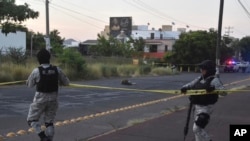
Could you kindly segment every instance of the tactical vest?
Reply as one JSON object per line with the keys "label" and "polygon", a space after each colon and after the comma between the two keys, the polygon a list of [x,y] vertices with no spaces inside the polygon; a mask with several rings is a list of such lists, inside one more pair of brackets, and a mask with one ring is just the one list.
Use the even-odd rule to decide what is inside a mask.
{"label": "tactical vest", "polygon": [[57,92],[58,90],[58,71],[56,66],[54,66],[50,65],[48,68],[44,68],[41,66],[38,67],[40,76],[40,81],[38,83],[36,88],[38,92],[50,93],[51,92]]}
{"label": "tactical vest", "polygon": [[[214,104],[216,103],[218,99],[218,95],[216,94],[205,94],[203,95],[192,95],[189,97],[190,101],[194,104],[202,105],[206,106],[207,105]],[[209,87],[211,82],[214,78],[214,76],[211,76],[209,77],[204,80],[201,78],[200,79],[193,87],[192,89],[197,90],[201,89],[205,89]]]}

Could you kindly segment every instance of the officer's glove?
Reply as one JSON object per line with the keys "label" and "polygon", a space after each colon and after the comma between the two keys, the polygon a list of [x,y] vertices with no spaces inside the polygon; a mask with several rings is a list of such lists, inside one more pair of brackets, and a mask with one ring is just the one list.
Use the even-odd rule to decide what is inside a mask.
{"label": "officer's glove", "polygon": [[210,86],[206,88],[206,92],[209,93],[215,90],[215,87],[214,86]]}
{"label": "officer's glove", "polygon": [[184,94],[186,94],[187,90],[187,88],[186,87],[182,87],[181,89],[181,93]]}

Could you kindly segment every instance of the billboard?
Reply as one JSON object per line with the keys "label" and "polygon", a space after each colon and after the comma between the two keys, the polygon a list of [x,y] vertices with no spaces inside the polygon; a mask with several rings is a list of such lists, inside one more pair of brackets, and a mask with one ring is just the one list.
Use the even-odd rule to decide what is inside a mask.
{"label": "billboard", "polygon": [[124,31],[125,35],[128,37],[132,36],[131,35],[132,29],[132,17],[110,17],[110,36],[116,37],[122,32],[120,31]]}

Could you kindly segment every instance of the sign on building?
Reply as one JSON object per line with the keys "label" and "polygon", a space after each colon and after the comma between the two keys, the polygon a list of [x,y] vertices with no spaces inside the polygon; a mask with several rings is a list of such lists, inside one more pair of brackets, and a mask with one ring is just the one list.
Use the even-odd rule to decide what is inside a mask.
{"label": "sign on building", "polygon": [[132,17],[110,17],[110,36],[115,37],[116,37],[123,31],[126,36],[129,37],[131,36],[132,28]]}

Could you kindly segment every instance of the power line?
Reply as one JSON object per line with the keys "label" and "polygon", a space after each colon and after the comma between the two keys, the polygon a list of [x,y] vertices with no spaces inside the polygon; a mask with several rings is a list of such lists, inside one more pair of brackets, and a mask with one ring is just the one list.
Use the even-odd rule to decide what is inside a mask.
{"label": "power line", "polygon": [[[124,2],[136,8],[140,9],[145,12],[157,17],[158,17],[164,21],[166,21],[162,18],[165,18],[159,15],[154,13],[155,12],[150,11],[147,9],[146,9],[140,5],[139,6],[136,4],[135,4],[132,2],[128,0],[129,1],[125,0],[124,1]],[[170,23],[171,22],[173,21],[168,19]]]}
{"label": "power line", "polygon": [[246,7],[244,5],[240,0],[238,0],[239,3],[247,15],[250,20],[250,14]]}
{"label": "power line", "polygon": [[[65,4],[73,6],[74,8],[78,8],[79,10],[83,10],[83,9],[87,11],[87,12],[91,12],[90,11],[96,14],[97,11],[95,10],[84,7],[81,5],[79,5],[72,3],[72,1],[65,0],[61,0],[61,2],[65,3]],[[109,17],[106,15],[101,14],[103,13],[98,13],[98,15],[101,15],[103,17]]]}
{"label": "power line", "polygon": [[53,5],[62,9],[69,11],[73,13],[78,14],[82,16],[84,16],[88,18],[99,22],[104,23],[106,24],[107,22],[100,19],[98,19],[94,17],[86,15],[71,9],[58,5],[54,3],[51,3],[51,5]]}
{"label": "power line", "polygon": [[58,10],[71,17],[72,18],[73,18],[82,22],[90,25],[96,28],[101,29],[103,28],[101,27],[100,27],[92,23],[85,21],[80,18],[77,17],[73,15],[68,13],[69,12],[64,11],[53,5],[51,5],[51,7]]}
{"label": "power line", "polygon": [[[129,3],[127,0],[124,0],[124,2],[142,10],[150,14],[158,17],[165,21],[165,19],[166,19],[172,23],[176,23],[176,22],[180,23],[185,26],[189,28],[190,27],[190,24],[189,24],[185,22],[172,17],[168,15],[163,12],[162,12],[146,3],[140,0],[133,0],[134,2],[134,3],[130,1]],[[194,25],[191,25],[193,27],[194,27],[207,30],[208,29],[210,28],[207,28]]]}

